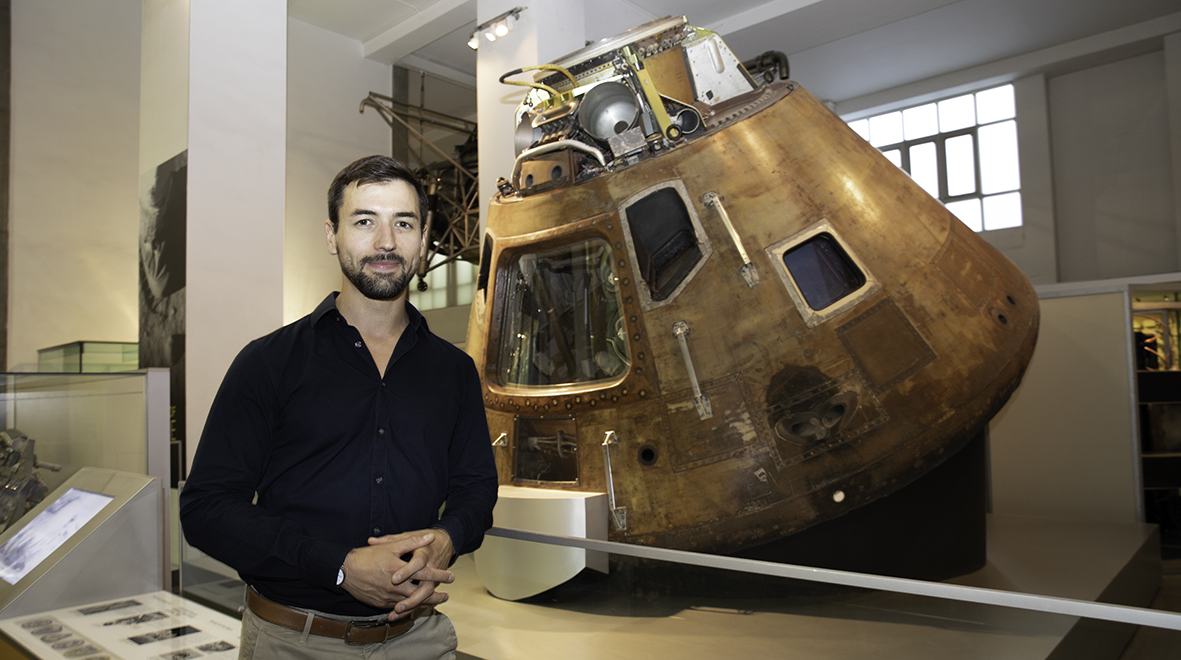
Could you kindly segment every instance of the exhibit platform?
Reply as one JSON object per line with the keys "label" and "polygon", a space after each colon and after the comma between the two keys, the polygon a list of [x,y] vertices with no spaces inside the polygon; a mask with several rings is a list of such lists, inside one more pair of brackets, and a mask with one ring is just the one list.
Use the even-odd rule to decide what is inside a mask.
{"label": "exhibit platform", "polygon": [[[460,658],[491,660],[528,657],[561,657],[568,660],[632,657],[693,659],[727,657],[790,657],[794,659],[889,658],[925,659],[968,658],[1013,660],[1055,658],[1118,658],[1136,627],[1037,611],[784,580],[781,595],[764,588],[752,597],[718,597],[698,592],[681,594],[667,584],[645,586],[631,574],[624,589],[611,584],[611,578],[593,577],[517,602],[496,599],[483,588],[471,556],[463,556],[453,568],[457,581],[446,589],[452,599],[441,608],[454,622],[460,641]],[[953,584],[1147,608],[1160,584],[1160,558],[1155,526],[1135,524],[1104,524],[989,515],[987,565],[979,571],[948,581]],[[1181,649],[1181,632],[1165,631],[1176,636]]]}

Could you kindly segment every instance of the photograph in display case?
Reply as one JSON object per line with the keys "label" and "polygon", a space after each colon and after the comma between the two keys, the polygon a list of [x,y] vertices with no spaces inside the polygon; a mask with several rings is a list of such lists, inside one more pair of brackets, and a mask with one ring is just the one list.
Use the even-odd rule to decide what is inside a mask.
{"label": "photograph in display case", "polygon": [[14,585],[66,542],[108,504],[112,501],[112,497],[71,487],[0,547],[0,578]]}

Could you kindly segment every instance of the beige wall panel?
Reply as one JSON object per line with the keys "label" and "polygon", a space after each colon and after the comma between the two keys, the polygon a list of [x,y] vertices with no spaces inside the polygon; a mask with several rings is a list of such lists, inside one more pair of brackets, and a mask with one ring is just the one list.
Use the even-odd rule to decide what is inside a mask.
{"label": "beige wall panel", "polygon": [[1000,514],[1109,522],[1136,522],[1139,508],[1136,464],[1139,458],[1134,432],[1129,307],[1125,294],[1119,292],[1041,299],[1041,325],[1037,348],[1020,387],[991,425],[992,499],[994,512]]}
{"label": "beige wall panel", "polygon": [[8,366],[10,370],[36,370],[37,349],[78,340],[135,341],[138,324],[136,241],[138,229],[137,191],[139,114],[140,0],[114,0],[107,2],[15,0],[12,4],[12,81],[10,249],[8,264],[10,282]]}

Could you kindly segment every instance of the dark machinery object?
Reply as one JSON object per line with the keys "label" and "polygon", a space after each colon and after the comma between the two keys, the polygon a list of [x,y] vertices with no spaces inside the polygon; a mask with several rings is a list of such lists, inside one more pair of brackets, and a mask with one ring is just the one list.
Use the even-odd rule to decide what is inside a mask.
{"label": "dark machinery object", "polygon": [[0,519],[1,531],[5,530],[18,520],[30,509],[42,501],[48,492],[48,488],[34,469],[41,468],[53,471],[61,471],[61,465],[38,461],[34,451],[35,442],[18,429],[12,428],[0,433]]}
{"label": "dark machinery object", "polygon": [[[425,221],[430,232],[427,258],[420,262],[417,288],[425,292],[427,286],[424,278],[429,271],[457,260],[477,263],[479,255],[478,142],[476,126],[473,122],[400,102],[390,97],[371,92],[360,104],[361,113],[367,107],[375,108],[390,127],[401,126],[422,143],[441,156],[442,160],[421,167],[415,172],[429,195]],[[409,124],[409,120],[465,135],[468,139],[450,155],[428,140]]]}
{"label": "dark machinery object", "polygon": [[787,56],[779,51],[768,51],[752,59],[742,62],[743,67],[753,76],[761,73],[768,84],[777,80],[788,80],[790,71]]}

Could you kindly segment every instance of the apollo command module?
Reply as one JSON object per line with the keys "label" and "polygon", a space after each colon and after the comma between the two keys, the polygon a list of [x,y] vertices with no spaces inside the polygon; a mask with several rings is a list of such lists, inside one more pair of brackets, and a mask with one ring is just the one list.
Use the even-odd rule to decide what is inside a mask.
{"label": "apollo command module", "polygon": [[511,72],[501,80],[537,70],[518,113],[516,163],[490,204],[467,343],[479,369],[501,484],[606,493],[610,501],[610,540],[716,553],[731,553],[784,537],[893,493],[955,454],[1003,405],[1017,386],[1034,349],[1040,315],[1034,290],[1020,271],[794,81],[755,81],[717,34],[670,18],[654,21],[545,65]]}

